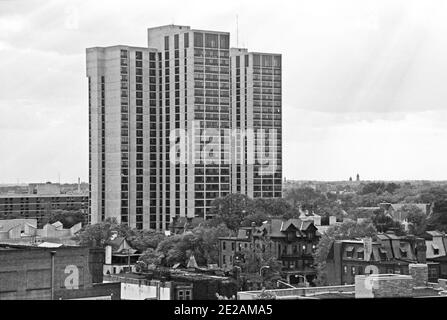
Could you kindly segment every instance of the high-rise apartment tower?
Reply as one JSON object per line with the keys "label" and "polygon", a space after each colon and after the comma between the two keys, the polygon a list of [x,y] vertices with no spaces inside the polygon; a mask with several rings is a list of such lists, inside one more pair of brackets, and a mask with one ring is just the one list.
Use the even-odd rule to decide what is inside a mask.
{"label": "high-rise apartment tower", "polygon": [[186,26],[170,25],[148,29],[148,48],[123,46],[87,48],[87,72],[89,87],[89,131],[90,223],[96,223],[112,217],[135,228],[166,230],[173,218],[178,216],[211,218],[211,203],[215,198],[226,196],[232,192],[245,194],[251,197],[281,197],[281,56],[276,54],[250,53],[243,49],[230,49],[230,34],[225,32],[194,30]]}

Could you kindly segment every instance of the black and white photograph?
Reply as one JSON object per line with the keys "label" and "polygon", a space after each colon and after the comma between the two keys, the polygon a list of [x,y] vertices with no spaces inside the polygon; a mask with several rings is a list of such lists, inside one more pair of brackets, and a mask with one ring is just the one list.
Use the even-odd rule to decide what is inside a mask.
{"label": "black and white photograph", "polygon": [[441,0],[256,0],[125,0],[0,0],[0,300],[10,300],[99,300],[144,300],[168,318],[270,317],[311,304],[313,309],[359,304],[373,310],[386,300],[443,304],[447,292],[447,2]]}

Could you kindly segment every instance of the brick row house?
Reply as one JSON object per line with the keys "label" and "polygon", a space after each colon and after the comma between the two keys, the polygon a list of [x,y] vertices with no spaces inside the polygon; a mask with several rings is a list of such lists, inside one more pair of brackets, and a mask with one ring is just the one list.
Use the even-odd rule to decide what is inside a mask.
{"label": "brick row house", "polygon": [[378,234],[375,242],[370,239],[354,240],[338,240],[334,241],[327,257],[326,261],[327,279],[329,285],[335,285],[354,284],[356,275],[375,273],[386,274],[409,274],[409,264],[416,263],[428,263],[429,280],[436,281],[439,276],[439,263],[427,261],[426,252],[426,243],[424,239],[410,236],[396,236],[393,232]]}

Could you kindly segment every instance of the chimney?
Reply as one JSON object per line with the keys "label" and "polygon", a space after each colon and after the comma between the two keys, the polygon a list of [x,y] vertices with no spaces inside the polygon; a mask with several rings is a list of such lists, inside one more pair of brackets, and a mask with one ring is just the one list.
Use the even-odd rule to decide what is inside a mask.
{"label": "chimney", "polygon": [[78,178],[78,192],[80,195],[81,191],[81,181],[79,176]]}
{"label": "chimney", "polygon": [[112,260],[112,247],[109,245],[105,247],[105,264],[110,265]]}
{"label": "chimney", "polygon": [[329,216],[329,225],[333,225],[336,224],[336,216]]}
{"label": "chimney", "polygon": [[416,239],[415,249],[415,253],[416,257],[418,263],[422,263],[422,264],[426,263],[426,247],[425,240],[420,238]]}
{"label": "chimney", "polygon": [[412,277],[414,281],[414,286],[417,287],[424,287],[427,285],[428,281],[428,265],[426,264],[409,264],[409,273]]}

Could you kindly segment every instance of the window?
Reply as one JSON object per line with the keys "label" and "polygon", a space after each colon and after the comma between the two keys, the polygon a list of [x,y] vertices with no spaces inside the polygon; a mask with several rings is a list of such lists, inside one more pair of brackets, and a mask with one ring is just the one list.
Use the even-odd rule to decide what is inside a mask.
{"label": "window", "polygon": [[349,258],[353,258],[354,251],[354,247],[350,246],[348,248],[347,246],[346,252],[346,256]]}
{"label": "window", "polygon": [[179,35],[177,34],[175,35],[174,36],[174,49],[179,49]]}
{"label": "window", "polygon": [[381,248],[379,248],[380,259],[383,260],[387,260],[387,251],[385,249]]}
{"label": "window", "polygon": [[220,49],[229,49],[229,36],[227,35],[220,35]]}
{"label": "window", "polygon": [[194,46],[197,47],[203,47],[203,33],[194,32]]}
{"label": "window", "polygon": [[272,56],[268,55],[263,55],[262,58],[262,66],[265,67],[270,67],[268,68],[272,67],[273,63],[272,62]]}
{"label": "window", "polygon": [[357,267],[353,266],[351,268],[351,274],[354,275],[356,274],[356,268]]}
{"label": "window", "polygon": [[364,273],[364,270],[362,266],[359,266],[358,269],[358,274],[361,275]]}
{"label": "window", "polygon": [[345,266],[343,267],[343,271],[346,275],[348,271],[348,270],[347,266]]}
{"label": "window", "polygon": [[439,255],[439,247],[437,245],[433,244],[432,243],[433,253],[435,255]]}
{"label": "window", "polygon": [[435,268],[432,267],[428,269],[428,275],[429,279],[437,279],[439,277],[438,270]]}
{"label": "window", "polygon": [[224,240],[222,243],[222,249],[225,250],[226,250],[226,243]]}
{"label": "window", "polygon": [[189,47],[189,33],[185,33],[184,36],[184,47],[187,48]]}
{"label": "window", "polygon": [[164,40],[165,44],[165,50],[169,50],[169,36],[165,36]]}
{"label": "window", "polygon": [[273,67],[281,67],[281,56],[274,56],[273,59]]}
{"label": "window", "polygon": [[216,34],[207,34],[209,33],[205,34],[205,47],[208,48],[218,48],[218,35]]}
{"label": "window", "polygon": [[404,248],[400,248],[401,257],[403,258],[407,258],[408,254],[407,256],[407,250]]}
{"label": "window", "polygon": [[180,289],[182,290],[178,290],[177,295],[177,300],[191,300],[191,290],[187,289]]}
{"label": "window", "polygon": [[259,66],[261,65],[260,60],[260,55],[256,54],[254,54],[253,57],[253,66]]}

